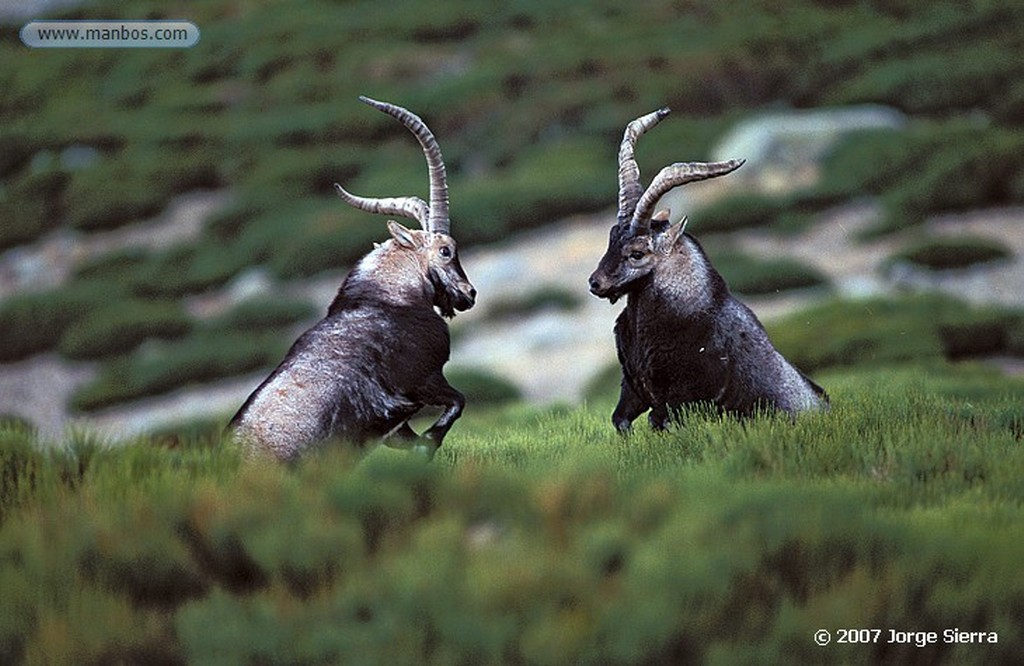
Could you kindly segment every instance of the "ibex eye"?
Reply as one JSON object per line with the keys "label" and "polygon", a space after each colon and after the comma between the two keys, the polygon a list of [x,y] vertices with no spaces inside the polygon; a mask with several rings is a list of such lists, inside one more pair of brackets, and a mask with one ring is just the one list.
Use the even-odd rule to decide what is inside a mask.
{"label": "ibex eye", "polygon": [[638,261],[644,258],[645,254],[639,251],[633,251],[629,256],[629,258],[635,261]]}
{"label": "ibex eye", "polygon": [[452,251],[450,247],[446,246],[442,246],[439,251],[440,255],[445,258],[450,258],[452,255]]}

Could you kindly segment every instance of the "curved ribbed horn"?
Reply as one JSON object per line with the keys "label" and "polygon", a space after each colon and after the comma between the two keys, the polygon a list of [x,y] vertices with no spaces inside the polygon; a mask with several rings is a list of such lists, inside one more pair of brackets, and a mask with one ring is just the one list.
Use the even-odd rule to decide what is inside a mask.
{"label": "curved ribbed horn", "polygon": [[653,127],[671,112],[667,106],[656,111],[640,117],[630,122],[625,129],[618,156],[619,166],[618,180],[619,184],[618,222],[623,225],[629,224],[635,208],[643,190],[640,180],[639,168],[634,156],[636,142],[641,135]]}
{"label": "curved ribbed horn", "polygon": [[429,217],[425,230],[445,234],[450,234],[449,205],[445,166],[439,146],[434,136],[422,119],[406,109],[396,105],[371,99],[360,95],[360,100],[369,105],[392,116],[401,122],[414,134],[421,145],[428,164],[430,189],[428,209]]}
{"label": "curved ribbed horn", "polygon": [[367,212],[399,215],[417,220],[425,231],[450,234],[449,206],[445,167],[439,146],[434,136],[421,118],[402,107],[389,103],[379,101],[360,95],[361,101],[397,119],[416,136],[422,148],[428,164],[430,191],[429,204],[414,196],[391,198],[369,198],[353,195],[336,183],[335,187],[342,198],[351,205]]}
{"label": "curved ribbed horn", "polygon": [[725,175],[735,170],[744,164],[744,160],[727,160],[729,161],[706,163],[702,162],[676,163],[662,169],[640,197],[630,223],[630,231],[634,234],[649,234],[652,209],[663,195],[676,187],[689,183]]}
{"label": "curved ribbed horn", "polygon": [[429,211],[428,206],[421,198],[413,196],[396,198],[367,198],[351,194],[336,182],[334,185],[339,195],[344,200],[350,205],[366,212],[400,216],[417,220],[420,224],[421,228],[425,230],[429,229]]}

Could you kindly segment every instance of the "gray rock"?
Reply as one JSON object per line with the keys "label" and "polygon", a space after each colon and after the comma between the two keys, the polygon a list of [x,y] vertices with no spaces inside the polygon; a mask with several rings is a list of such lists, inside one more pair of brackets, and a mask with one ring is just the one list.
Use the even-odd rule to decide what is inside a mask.
{"label": "gray rock", "polygon": [[729,131],[712,151],[712,160],[743,158],[748,163],[734,175],[745,180],[769,181],[759,183],[769,190],[784,188],[784,183],[795,179],[805,184],[799,175],[815,172],[818,164],[839,139],[854,131],[877,129],[898,129],[904,126],[906,120],[903,114],[893,108],[877,105],[866,105],[853,107],[765,113],[742,121]]}

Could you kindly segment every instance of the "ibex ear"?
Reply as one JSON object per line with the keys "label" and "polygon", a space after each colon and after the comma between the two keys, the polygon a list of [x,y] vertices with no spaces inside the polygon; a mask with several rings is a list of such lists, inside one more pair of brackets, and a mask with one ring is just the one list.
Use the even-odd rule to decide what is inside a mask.
{"label": "ibex ear", "polygon": [[398,223],[391,219],[387,223],[388,229],[391,235],[399,245],[408,249],[415,249],[423,244],[411,230]]}
{"label": "ibex ear", "polygon": [[681,221],[669,227],[660,238],[658,243],[659,247],[663,252],[667,253],[671,251],[679,241],[682,236],[688,220],[685,216]]}
{"label": "ibex ear", "polygon": [[652,216],[650,228],[653,235],[657,235],[665,232],[669,225],[670,215],[670,209],[661,209]]}

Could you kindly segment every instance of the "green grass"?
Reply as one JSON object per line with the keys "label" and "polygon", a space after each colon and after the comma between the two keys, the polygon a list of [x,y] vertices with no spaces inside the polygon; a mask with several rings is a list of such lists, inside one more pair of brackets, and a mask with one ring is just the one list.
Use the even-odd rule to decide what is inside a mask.
{"label": "green grass", "polygon": [[830,645],[827,659],[850,664],[925,659],[931,663],[1011,662],[1024,643],[1018,619],[1022,603],[1024,421],[1017,402],[1024,384],[977,366],[938,366],[846,371],[818,377],[832,393],[833,410],[790,420],[768,414],[741,422],[697,410],[667,434],[638,431],[621,439],[610,425],[611,396],[606,394],[584,408],[469,408],[431,464],[386,448],[360,456],[336,446],[290,467],[241,464],[236,451],[212,435],[106,444],[80,434],[49,454],[34,448],[33,436],[12,425],[0,431],[0,609],[3,661],[86,661],[242,662],[259,661],[430,663],[653,663],[817,661],[824,652],[811,640],[815,630],[860,627],[998,631],[997,645]]}

